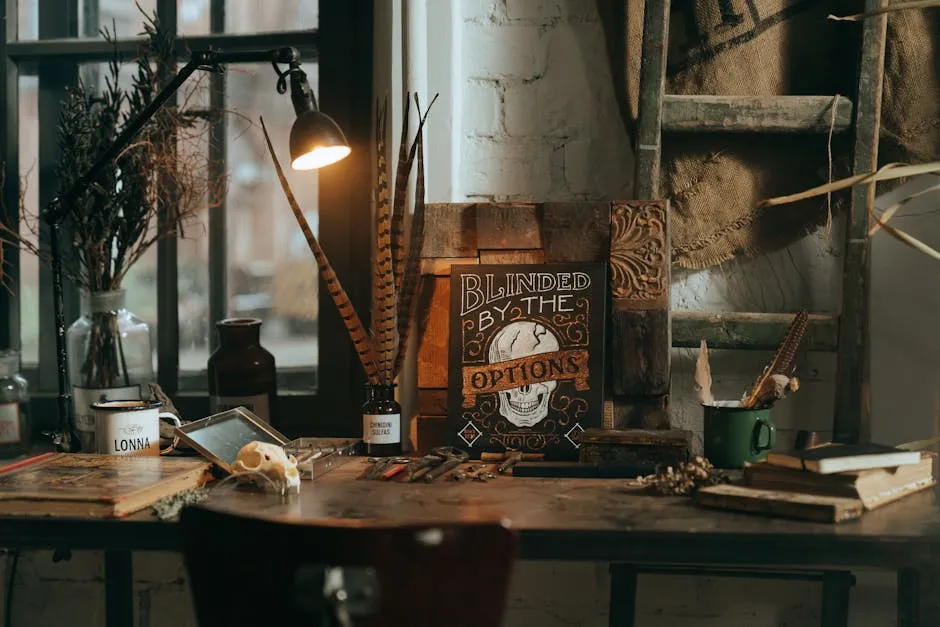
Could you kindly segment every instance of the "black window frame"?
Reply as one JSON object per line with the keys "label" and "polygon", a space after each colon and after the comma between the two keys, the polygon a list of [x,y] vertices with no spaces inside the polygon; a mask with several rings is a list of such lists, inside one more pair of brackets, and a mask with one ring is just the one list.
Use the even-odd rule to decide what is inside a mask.
{"label": "black window frame", "polygon": [[[211,47],[226,50],[274,48],[289,45],[299,49],[304,63],[319,63],[319,103],[342,127],[354,151],[348,158],[319,172],[319,234],[325,251],[366,325],[369,317],[370,229],[362,227],[371,215],[371,167],[373,32],[373,3],[344,0],[319,0],[318,29],[254,34],[223,34],[225,0],[210,0],[211,34],[202,36],[176,35],[180,61],[185,61],[187,51]],[[39,0],[39,40],[18,41],[17,0],[0,0],[0,23],[6,24],[0,43],[0,90],[7,105],[0,108],[0,159],[7,173],[2,190],[4,218],[15,229],[18,223],[19,75],[39,75],[39,202],[41,207],[55,194],[56,122],[64,87],[75,83],[81,63],[107,62],[112,49],[102,39],[79,39],[79,22],[97,24],[96,0],[84,0],[85,14],[79,17],[79,0]],[[342,323],[320,279],[317,368],[279,369],[279,425],[286,435],[357,435],[362,431],[357,410],[365,380]],[[205,373],[179,373],[176,240],[167,238],[158,244],[157,307],[157,379],[187,418],[199,418],[209,413]],[[40,265],[40,355],[38,368],[23,368],[32,390],[34,425],[37,432],[55,427],[55,357],[50,270]],[[209,213],[210,321],[227,315],[226,213],[224,204]],[[20,306],[15,294],[0,290],[0,348],[20,348]],[[221,172],[225,155],[225,121],[213,125],[214,160]],[[156,11],[162,24],[177,26],[177,0],[156,0]],[[18,285],[20,251],[4,245],[5,273]],[[210,96],[215,105],[225,104],[225,74],[210,77]],[[65,296],[66,319],[78,318],[78,290],[68,285]],[[140,39],[120,38],[119,48],[130,56],[136,52]],[[311,391],[311,376],[316,383],[316,392]],[[217,344],[212,331],[210,349]]]}

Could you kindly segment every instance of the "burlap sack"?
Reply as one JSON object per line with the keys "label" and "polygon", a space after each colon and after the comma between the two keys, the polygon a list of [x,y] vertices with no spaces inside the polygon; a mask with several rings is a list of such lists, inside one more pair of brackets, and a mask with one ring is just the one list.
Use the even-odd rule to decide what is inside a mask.
{"label": "burlap sack", "polygon": [[[660,195],[671,200],[673,259],[679,267],[702,268],[721,263],[738,254],[756,254],[786,245],[827,221],[826,203],[817,199],[763,210],[753,209],[760,199],[799,191],[825,182],[829,172],[827,135],[666,134],[663,144]],[[680,94],[757,95],[845,95],[854,100],[860,23],[828,21],[827,14],[853,12],[861,3],[847,3],[847,9],[837,3],[814,0],[673,0],[667,70],[667,93]],[[938,100],[935,74],[937,23],[936,13],[909,11],[890,17],[887,53],[881,160],[923,161],[938,153]],[[644,0],[627,0],[625,9],[607,0],[598,0],[608,44],[615,87],[622,95],[621,106],[631,136],[637,115]],[[850,174],[851,136],[834,136],[832,143],[834,179]],[[835,211],[845,199],[844,195],[835,198]]]}

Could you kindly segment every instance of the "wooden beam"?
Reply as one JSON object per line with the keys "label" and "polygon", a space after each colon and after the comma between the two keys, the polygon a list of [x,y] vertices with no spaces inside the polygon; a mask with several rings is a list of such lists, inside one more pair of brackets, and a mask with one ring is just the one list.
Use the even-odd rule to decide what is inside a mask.
{"label": "wooden beam", "polygon": [[[672,312],[672,347],[698,348],[702,339],[706,340],[709,348],[728,349],[775,350],[785,336],[795,314],[740,313],[736,312]],[[839,316],[810,314],[808,327],[801,346],[805,350],[835,352],[838,347]]]}
{"label": "wooden beam", "polygon": [[641,52],[643,61],[640,75],[637,135],[635,148],[636,160],[634,198],[642,200],[658,199],[661,145],[662,103],[665,85],[670,11],[670,0],[646,3],[642,48]]}
{"label": "wooden beam", "polygon": [[426,206],[425,237],[421,258],[477,257],[476,205],[472,203],[431,203]]}
{"label": "wooden beam", "polygon": [[667,132],[715,132],[828,133],[831,125],[834,105],[835,113],[833,132],[840,133],[850,129],[852,122],[852,101],[842,96],[726,96],[704,95],[665,95],[663,102],[662,131]]}
{"label": "wooden beam", "polygon": [[[851,443],[867,440],[870,430],[870,365],[869,361],[870,257],[871,242],[868,233],[870,226],[870,211],[874,208],[876,184],[853,186],[845,233],[842,294],[843,309],[840,323],[833,430],[833,441]],[[878,145],[884,73],[887,16],[883,14],[867,19],[863,22],[855,127],[855,142],[853,154],[853,172],[859,174],[876,170],[878,166]],[[887,0],[865,0],[865,11],[880,9],[887,4]]]}
{"label": "wooden beam", "polygon": [[[613,301],[610,326],[611,370],[611,390],[619,404],[653,408],[663,405],[657,398],[668,396],[670,380],[670,308],[669,301],[670,267],[668,223],[669,212],[666,202],[633,201],[613,203],[611,209],[610,244],[610,272]],[[638,416],[627,427],[638,427],[647,423],[646,417]]]}

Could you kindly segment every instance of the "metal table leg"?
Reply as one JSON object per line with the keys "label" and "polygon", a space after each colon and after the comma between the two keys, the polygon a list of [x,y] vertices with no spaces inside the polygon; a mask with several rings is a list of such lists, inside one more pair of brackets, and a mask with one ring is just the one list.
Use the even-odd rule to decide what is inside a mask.
{"label": "metal table leg", "polygon": [[636,591],[637,587],[637,570],[635,565],[617,563],[609,565],[611,574],[610,587],[609,616],[608,623],[609,627],[633,627],[635,623]]}
{"label": "metal table leg", "polygon": [[128,551],[105,551],[105,581],[106,627],[134,627],[134,607],[132,553]]}

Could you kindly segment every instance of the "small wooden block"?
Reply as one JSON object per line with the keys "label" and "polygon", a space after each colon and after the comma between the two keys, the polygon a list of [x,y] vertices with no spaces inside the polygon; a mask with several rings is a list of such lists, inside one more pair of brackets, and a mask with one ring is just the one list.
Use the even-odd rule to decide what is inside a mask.
{"label": "small wooden block", "polygon": [[670,382],[670,325],[668,309],[643,311],[614,311],[611,315],[610,325],[612,358],[612,389],[616,396],[651,396],[668,394]]}
{"label": "small wooden block", "polygon": [[446,415],[447,411],[447,401],[448,389],[417,389],[417,413],[423,415]]}
{"label": "small wooden block", "polygon": [[480,264],[543,264],[545,261],[545,256],[543,250],[480,250]]}
{"label": "small wooden block", "polygon": [[662,430],[628,429],[622,430],[588,429],[581,435],[580,462],[596,464],[617,464],[655,468],[659,466],[675,466],[688,460],[691,454],[692,436],[691,431],[666,429]]}
{"label": "small wooden block", "polygon": [[411,421],[410,442],[412,451],[419,455],[426,455],[434,448],[449,445],[446,416],[424,415],[415,415]]}
{"label": "small wooden block", "polygon": [[431,203],[426,206],[425,237],[422,249],[422,258],[477,257],[476,205],[472,203]]}
{"label": "small wooden block", "polygon": [[663,394],[654,396],[644,395],[631,395],[615,398],[614,403],[614,414],[611,429],[651,429],[658,430],[669,429],[671,425],[668,410],[668,395]]}
{"label": "small wooden block", "polygon": [[424,315],[419,317],[419,333],[417,363],[417,384],[419,388],[447,388],[448,383],[447,376],[448,365],[450,277],[429,277],[430,291],[429,300]]}
{"label": "small wooden block", "polygon": [[425,275],[444,276],[450,276],[452,265],[471,264],[478,264],[480,260],[476,257],[452,257],[450,258],[425,258],[421,260],[421,274]]}
{"label": "small wooden block", "polygon": [[717,485],[699,489],[695,496],[695,501],[703,506],[821,522],[836,523],[860,517],[864,511],[861,500],[849,498],[814,495],[801,493],[759,489],[733,485]]}
{"label": "small wooden block", "polygon": [[542,233],[546,261],[553,263],[572,262],[595,262],[608,260],[610,248],[610,220],[611,206],[609,202],[575,202],[571,203],[542,203]]}
{"label": "small wooden block", "polygon": [[477,205],[476,218],[477,247],[482,250],[486,249],[495,250],[542,249],[542,241],[538,205],[529,203],[514,203],[508,204],[486,203]]}

